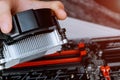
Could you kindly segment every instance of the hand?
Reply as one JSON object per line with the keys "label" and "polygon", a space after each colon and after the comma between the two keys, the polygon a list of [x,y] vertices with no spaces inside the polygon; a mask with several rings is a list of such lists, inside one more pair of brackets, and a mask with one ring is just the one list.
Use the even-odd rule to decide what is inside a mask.
{"label": "hand", "polygon": [[18,12],[24,11],[30,9],[35,9],[44,8],[48,8],[52,9],[55,13],[55,14],[59,20],[60,18],[61,20],[66,18],[66,15],[67,17],[65,10],[64,12],[64,7],[62,3],[58,1],[45,1],[31,0],[0,0],[0,28],[3,33],[9,33],[12,29],[12,15],[13,15]]}

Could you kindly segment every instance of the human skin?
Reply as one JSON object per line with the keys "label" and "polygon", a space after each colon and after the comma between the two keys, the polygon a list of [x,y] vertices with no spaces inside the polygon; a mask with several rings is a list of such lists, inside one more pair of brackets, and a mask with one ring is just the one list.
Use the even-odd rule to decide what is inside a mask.
{"label": "human skin", "polygon": [[64,10],[64,5],[59,1],[48,1],[32,0],[0,0],[0,28],[2,32],[7,34],[8,33],[12,30],[12,15],[13,15],[18,12],[24,11],[30,9],[37,9],[44,8],[48,8],[52,9],[55,14],[56,15],[58,19],[62,20],[66,18],[67,16],[65,11]]}

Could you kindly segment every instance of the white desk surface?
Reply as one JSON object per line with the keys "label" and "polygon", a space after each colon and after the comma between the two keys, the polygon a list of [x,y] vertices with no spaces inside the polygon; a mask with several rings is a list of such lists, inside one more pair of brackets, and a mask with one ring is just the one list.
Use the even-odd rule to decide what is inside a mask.
{"label": "white desk surface", "polygon": [[88,22],[87,22],[80,20],[72,18],[69,18],[69,16],[66,20],[60,21],[59,20],[61,27],[66,28],[67,32],[66,32],[68,39],[74,39],[89,38],[104,37],[115,36],[120,36],[120,30],[113,28],[100,25]]}

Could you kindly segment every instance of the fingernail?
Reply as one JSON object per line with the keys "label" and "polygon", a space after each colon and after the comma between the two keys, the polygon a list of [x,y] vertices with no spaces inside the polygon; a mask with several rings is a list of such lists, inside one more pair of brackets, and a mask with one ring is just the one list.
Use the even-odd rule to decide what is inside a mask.
{"label": "fingernail", "polygon": [[5,33],[9,33],[10,31],[9,25],[4,23],[0,26],[2,32]]}

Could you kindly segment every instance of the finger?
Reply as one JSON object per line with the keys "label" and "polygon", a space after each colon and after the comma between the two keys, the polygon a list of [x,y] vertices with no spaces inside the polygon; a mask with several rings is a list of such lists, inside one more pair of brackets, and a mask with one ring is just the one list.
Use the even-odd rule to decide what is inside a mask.
{"label": "finger", "polygon": [[[49,8],[52,9],[54,11],[58,19],[65,19],[67,15],[66,12],[64,11],[64,7],[63,4],[60,1],[37,1],[37,0],[30,0],[28,1],[28,0],[26,0],[26,2],[25,2],[21,0],[17,5],[18,7],[16,9],[17,12],[21,12],[21,11],[24,11],[29,9]],[[26,5],[27,4],[27,5]],[[19,5],[19,6],[18,5]]]}
{"label": "finger", "polygon": [[51,9],[54,10],[55,13],[59,20],[60,19],[65,19],[67,16],[66,12],[65,12],[63,4],[60,2],[56,1],[53,3],[50,4],[52,5],[49,4]]}
{"label": "finger", "polygon": [[3,33],[9,33],[11,31],[12,27],[12,18],[9,5],[4,1],[0,1],[0,28]]}

